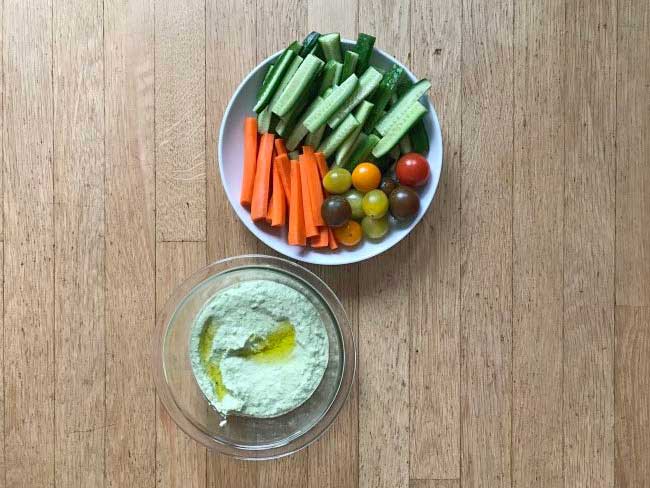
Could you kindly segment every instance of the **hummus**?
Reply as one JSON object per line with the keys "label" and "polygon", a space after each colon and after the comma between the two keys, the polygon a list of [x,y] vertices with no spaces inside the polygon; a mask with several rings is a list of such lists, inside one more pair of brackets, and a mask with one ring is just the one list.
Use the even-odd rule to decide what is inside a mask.
{"label": "hummus", "polygon": [[328,363],[329,347],[326,330],[315,306],[302,294],[289,286],[269,280],[252,280],[236,284],[219,291],[205,305],[196,318],[190,339],[190,353],[192,369],[199,386],[210,403],[223,415],[234,414],[264,418],[275,417],[295,409],[309,398],[320,384]]}

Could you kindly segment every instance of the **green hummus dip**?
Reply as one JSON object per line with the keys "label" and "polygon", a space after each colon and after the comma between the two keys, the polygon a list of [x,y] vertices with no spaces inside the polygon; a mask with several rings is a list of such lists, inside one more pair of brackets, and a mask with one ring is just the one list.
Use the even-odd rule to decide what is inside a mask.
{"label": "green hummus dip", "polygon": [[276,417],[297,408],[311,396],[320,383],[328,363],[329,347],[327,333],[317,310],[305,296],[291,287],[269,280],[251,280],[222,289],[208,301],[196,318],[190,339],[190,355],[193,372],[201,389],[211,404],[223,415],[234,414],[264,418]]}

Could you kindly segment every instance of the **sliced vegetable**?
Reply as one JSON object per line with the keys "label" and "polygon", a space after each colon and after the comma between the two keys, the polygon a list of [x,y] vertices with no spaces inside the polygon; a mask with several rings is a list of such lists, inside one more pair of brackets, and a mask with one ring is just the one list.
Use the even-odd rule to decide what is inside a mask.
{"label": "sliced vegetable", "polygon": [[358,36],[354,50],[359,56],[356,68],[356,73],[360,74],[365,72],[369,66],[376,37],[361,32]]}
{"label": "sliced vegetable", "polygon": [[314,132],[308,134],[305,140],[305,143],[312,146],[317,147],[319,146],[324,135],[327,126],[325,124]]}
{"label": "sliced vegetable", "polygon": [[306,241],[301,183],[299,162],[295,160],[290,160],[291,198],[289,208],[288,244],[295,245],[306,246]]}
{"label": "sliced vegetable", "polygon": [[429,139],[422,118],[413,125],[409,132],[410,137],[412,145],[412,151],[425,155],[429,154]]}
{"label": "sliced vegetable", "polygon": [[398,143],[390,149],[389,153],[388,153],[391,158],[395,160],[396,160],[400,157],[401,153],[401,151],[399,143]]}
{"label": "sliced vegetable", "polygon": [[341,79],[343,81],[351,75],[355,73],[355,69],[359,58],[359,56],[356,52],[352,51],[345,51],[343,66],[342,70]]}
{"label": "sliced vegetable", "polygon": [[365,99],[372,94],[379,84],[383,76],[375,69],[370,66],[361,76],[357,87],[353,93],[329,119],[327,124],[333,129],[337,127],[352,111],[358,105]]}
{"label": "sliced vegetable", "polygon": [[[338,78],[340,78],[340,75],[343,65],[335,60],[331,59],[324,65],[321,84],[319,88],[319,92],[321,95],[324,91],[338,83]],[[336,76],[338,71],[338,77]]]}
{"label": "sliced vegetable", "polygon": [[297,122],[304,113],[307,106],[311,104],[316,96],[317,86],[316,79],[311,84],[308,89],[299,99],[289,113],[284,119],[281,119],[276,128],[276,133],[283,137],[287,137],[293,130],[297,126]]}
{"label": "sliced vegetable", "polygon": [[306,57],[290,80],[272,108],[272,112],[281,117],[285,116],[296,103],[300,97],[302,93],[306,91],[310,84],[315,78],[318,72],[324,64],[322,60],[311,54]]}
{"label": "sliced vegetable", "polygon": [[258,124],[258,130],[259,134],[268,133],[270,129],[272,117],[271,109],[269,104],[259,113],[257,118]]}
{"label": "sliced vegetable", "polygon": [[313,221],[316,226],[324,226],[325,223],[320,213],[321,206],[323,202],[323,189],[317,166],[317,162],[313,151],[305,152],[303,160],[305,165],[308,179],[309,193],[311,205]]}
{"label": "sliced vegetable", "polygon": [[285,154],[286,156],[287,152],[285,145],[284,140],[280,138],[276,138],[274,142],[276,153],[277,156]]}
{"label": "sliced vegetable", "polygon": [[319,235],[311,238],[310,241],[310,246],[313,248],[323,248],[328,247],[329,243],[329,228],[326,226],[322,226],[319,230]]}
{"label": "sliced vegetable", "polygon": [[355,169],[357,165],[367,160],[373,149],[380,140],[375,134],[367,135],[362,132],[359,136],[356,147],[345,166],[347,169],[351,171]]}
{"label": "sliced vegetable", "polygon": [[394,94],[400,80],[404,76],[405,70],[397,65],[393,65],[383,76],[377,89],[373,96],[374,107],[371,115],[368,119],[365,125],[366,130],[368,131],[372,130],[377,122],[383,115],[384,111],[391,100],[392,95]]}
{"label": "sliced vegetable", "polygon": [[304,154],[299,156],[299,163],[301,186],[301,192],[303,207],[303,211],[305,227],[305,233],[306,237],[311,237],[319,234],[315,221],[311,204],[311,199],[307,163]]}
{"label": "sliced vegetable", "polygon": [[328,159],[336,150],[355,129],[361,125],[351,113],[345,119],[322,143],[318,148],[318,152],[322,152]]}
{"label": "sliced vegetable", "polygon": [[411,110],[415,102],[430,89],[431,84],[428,80],[423,79],[413,85],[392,107],[386,115],[380,119],[376,126],[376,130],[383,136],[390,130],[395,122],[404,118],[407,112]]}
{"label": "sliced vegetable", "polygon": [[257,113],[261,112],[268,104],[280,83],[284,74],[290,65],[296,54],[291,48],[288,48],[281,54],[279,59],[272,69],[267,82],[262,84],[262,88],[258,94],[257,101],[253,109]]}
{"label": "sliced vegetable", "polygon": [[301,49],[299,54],[303,57],[305,57],[309,54],[313,54],[314,50],[318,45],[318,40],[320,36],[320,33],[313,31],[307,35],[303,41]]}
{"label": "sliced vegetable", "polygon": [[314,132],[321,126],[326,123],[329,118],[341,107],[346,100],[354,91],[358,84],[358,79],[356,75],[352,75],[340,85],[335,88],[330,95],[325,98],[317,105],[312,113],[305,119],[304,124],[309,132]]}
{"label": "sliced vegetable", "polygon": [[292,160],[297,160],[299,156],[299,151],[295,150],[296,151],[291,151],[289,154],[289,158]]}
{"label": "sliced vegetable", "polygon": [[336,239],[332,229],[328,227],[326,227],[328,231],[329,242],[328,243],[330,250],[337,250],[338,248],[337,240]]}
{"label": "sliced vegetable", "polygon": [[[374,157],[380,157],[387,153],[407,132],[415,122],[427,112],[427,109],[417,100],[405,110],[400,110],[400,115],[386,132],[380,142],[373,148],[372,153]],[[398,107],[402,100],[400,100],[393,110]]]}
{"label": "sliced vegetable", "polygon": [[405,154],[411,152],[412,152],[412,144],[408,132],[400,139],[399,143],[399,149],[401,154]]}
{"label": "sliced vegetable", "polygon": [[315,155],[317,162],[318,166],[319,174],[322,180],[324,178],[328,171],[328,166],[326,160],[326,159],[323,153],[317,152]]}
{"label": "sliced vegetable", "polygon": [[[285,195],[288,203],[290,200],[291,193],[290,176],[290,162],[288,157],[286,153],[280,154],[274,159],[274,165],[277,166],[280,178],[281,183],[283,187],[283,191]],[[277,152],[277,145],[276,150]]]}
{"label": "sliced vegetable", "polygon": [[240,204],[250,207],[252,200],[257,161],[257,121],[255,117],[246,117],[244,124],[244,149],[243,172],[242,183],[240,197]]}
{"label": "sliced vegetable", "polygon": [[286,207],[287,203],[280,175],[279,166],[276,159],[272,167],[273,179],[273,191],[271,201],[271,220],[270,224],[274,227],[284,226],[286,221]]}
{"label": "sliced vegetable", "polygon": [[317,97],[306,110],[297,122],[291,133],[287,139],[287,148],[292,151],[299,145],[302,140],[309,132],[304,123],[307,118],[311,115],[324,98],[321,97]]}
{"label": "sliced vegetable", "polygon": [[356,141],[360,133],[365,122],[372,112],[373,104],[364,100],[354,113],[354,116],[358,121],[360,125],[353,131],[339,147],[336,154],[335,165],[340,166],[346,161],[352,153]]}
{"label": "sliced vegetable", "polygon": [[255,221],[262,220],[266,218],[268,207],[270,186],[271,168],[271,164],[274,146],[274,135],[270,133],[262,135],[260,141],[260,145],[257,160],[254,185],[251,206],[251,218]]}
{"label": "sliced vegetable", "polygon": [[261,133],[269,132],[272,122],[273,117],[272,110],[280,96],[299,67],[303,60],[302,56],[296,56],[291,63],[285,72],[280,83],[267,106],[264,109],[258,116],[258,131]]}
{"label": "sliced vegetable", "polygon": [[340,33],[328,33],[330,34],[321,35],[318,40],[325,56],[326,60],[334,59],[335,61],[342,62],[342,59],[340,43]]}

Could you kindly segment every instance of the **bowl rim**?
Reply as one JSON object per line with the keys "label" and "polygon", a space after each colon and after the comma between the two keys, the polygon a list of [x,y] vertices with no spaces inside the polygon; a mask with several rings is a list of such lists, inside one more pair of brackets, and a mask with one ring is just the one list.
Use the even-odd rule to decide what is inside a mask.
{"label": "bowl rim", "polygon": [[[272,240],[261,237],[254,229],[258,227],[252,221],[248,221],[240,216],[235,207],[238,202],[237,198],[232,198],[224,182],[225,178],[223,160],[223,145],[226,122],[236,98],[249,80],[281,54],[285,50],[281,49],[267,57],[253,68],[239,84],[230,99],[223,114],[220,124],[216,163],[218,167],[222,186],[230,205],[238,218],[248,231],[264,244],[279,253],[288,258],[312,264],[328,266],[338,266],[356,263],[371,259],[388,251],[403,241],[416,227],[423,219],[437,195],[444,168],[444,146],[442,138],[442,131],[439,119],[430,97],[426,96],[426,104],[434,124],[434,133],[428,134],[430,147],[436,136],[440,141],[440,169],[437,174],[431,173],[436,179],[431,197],[426,207],[409,225],[410,229],[404,233],[393,243],[385,247],[377,245],[377,249],[365,254],[351,256],[338,262],[332,262],[324,258],[320,259],[314,256],[328,256],[332,254],[314,253],[308,253],[296,256],[286,254],[283,248],[279,246]],[[391,62],[403,68],[413,82],[418,79],[407,66],[388,53],[377,47],[373,47],[373,51],[386,58]],[[353,45],[355,41],[345,38],[340,39],[341,44],[346,46]],[[264,234],[263,230],[259,232]]]}
{"label": "bowl rim", "polygon": [[[348,398],[353,385],[357,366],[357,346],[348,317],[342,304],[332,289],[317,275],[295,262],[279,257],[256,254],[246,254],[221,259],[213,262],[195,272],[175,288],[158,315],[151,343],[154,383],[158,397],[170,416],[183,432],[209,449],[242,460],[265,460],[276,459],[290,455],[308,446],[320,438],[331,426]],[[211,278],[240,268],[244,269],[259,266],[280,271],[310,287],[315,294],[319,296],[328,308],[341,341],[342,370],[334,396],[324,412],[309,429],[290,439],[287,443],[269,448],[255,449],[248,449],[222,443],[208,434],[185,415],[175,399],[165,375],[164,356],[164,348],[170,323],[178,307],[196,287]]]}

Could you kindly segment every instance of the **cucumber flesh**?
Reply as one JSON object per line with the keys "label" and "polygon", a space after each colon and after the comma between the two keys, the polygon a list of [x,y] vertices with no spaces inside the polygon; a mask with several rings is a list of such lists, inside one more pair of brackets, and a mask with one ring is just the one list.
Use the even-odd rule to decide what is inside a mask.
{"label": "cucumber flesh", "polygon": [[342,63],[337,63],[334,76],[333,85],[331,86],[337,86],[341,84],[342,73],[342,69],[343,67]]}
{"label": "cucumber flesh", "polygon": [[312,133],[308,133],[308,134],[305,140],[305,144],[311,146],[315,148],[319,146],[325,133],[326,125],[323,125],[316,131]]}
{"label": "cucumber flesh", "polygon": [[313,54],[315,49],[318,45],[318,40],[321,34],[315,31],[312,31],[306,36],[304,40],[299,54],[303,57],[305,57],[309,54]]}
{"label": "cucumber flesh", "polygon": [[365,99],[372,94],[379,84],[383,76],[378,71],[371,67],[369,67],[359,79],[359,85],[353,93],[337,111],[336,113],[329,118],[328,123],[329,126],[334,129],[351,113],[353,109]]}
{"label": "cucumber flesh", "polygon": [[391,148],[397,144],[400,140],[408,131],[427,111],[426,107],[416,100],[415,100],[407,110],[400,111],[400,115],[377,145],[373,149],[372,153],[374,157],[378,158],[389,152]]}
{"label": "cucumber flesh", "polygon": [[342,64],[342,57],[340,43],[340,33],[328,33],[330,34],[321,35],[318,40],[321,47],[325,56],[326,60],[334,59],[334,60]]}
{"label": "cucumber flesh", "polygon": [[382,116],[384,111],[391,100],[392,95],[394,94],[399,81],[404,74],[405,69],[394,64],[389,71],[384,74],[380,83],[374,95],[372,100],[375,106],[371,115],[368,119],[365,126],[366,130],[369,131],[373,129],[377,122]]}
{"label": "cucumber flesh", "polygon": [[303,60],[302,56],[296,56],[291,63],[287,69],[279,85],[271,99],[267,107],[272,111],[273,108],[291,79],[301,64]]}
{"label": "cucumber flesh", "polygon": [[415,102],[429,90],[432,84],[427,80],[423,79],[414,84],[411,88],[407,90],[401,98],[396,102],[385,116],[377,122],[376,129],[383,137],[390,130],[395,122],[403,117],[405,111],[409,111]]}
{"label": "cucumber flesh", "polygon": [[257,101],[253,109],[257,113],[261,112],[266,107],[270,101],[281,81],[284,74],[288,68],[296,54],[293,50],[287,48],[281,55],[279,60],[273,67],[265,85],[263,82],[261,89],[258,94]]}
{"label": "cucumber flesh", "polygon": [[352,75],[340,85],[336,87],[328,97],[319,103],[314,112],[308,116],[304,123],[305,127],[311,132],[315,131],[321,126],[326,123],[329,117],[333,114],[342,106],[358,85],[358,79],[356,75]]}
{"label": "cucumber flesh", "polygon": [[318,105],[322,102],[323,98],[318,96],[311,104],[300,118],[288,138],[286,142],[286,147],[290,150],[294,150],[308,133],[309,132],[304,124],[305,119],[311,114]]}
{"label": "cucumber flesh", "polygon": [[324,62],[317,57],[310,54],[303,61],[286,86],[272,109],[273,113],[281,117],[285,116],[295,104],[303,93],[307,90],[311,83],[316,77]]}
{"label": "cucumber flesh", "polygon": [[355,73],[356,66],[359,56],[356,52],[352,51],[346,51],[344,56],[343,69],[342,67],[341,81],[345,81],[351,74]]}
{"label": "cucumber flesh", "polygon": [[373,108],[373,104],[367,101],[363,101],[356,111],[354,117],[358,120],[360,124],[346,139],[337,150],[335,162],[337,166],[341,166],[349,157],[352,154],[356,140],[361,132],[363,125],[371,113]]}
{"label": "cucumber flesh", "polygon": [[369,157],[373,149],[377,145],[380,140],[375,134],[367,135],[361,132],[357,145],[350,158],[344,167],[350,171],[354,170],[358,164],[367,160]]}
{"label": "cucumber flesh", "polygon": [[272,115],[269,104],[258,114],[257,119],[258,133],[261,134],[268,133],[270,128]]}
{"label": "cucumber flesh", "polygon": [[356,66],[356,73],[359,74],[364,73],[369,67],[374,45],[376,39],[375,37],[364,33],[360,33],[357,40],[354,50],[359,56],[359,59]]}
{"label": "cucumber flesh", "polygon": [[323,142],[318,148],[318,152],[322,152],[328,159],[334,152],[356,128],[360,126],[359,122],[351,113]]}
{"label": "cucumber flesh", "polygon": [[319,90],[321,94],[327,89],[335,85],[337,70],[338,68],[339,72],[342,67],[341,63],[334,60],[330,60],[324,65],[322,79]]}

